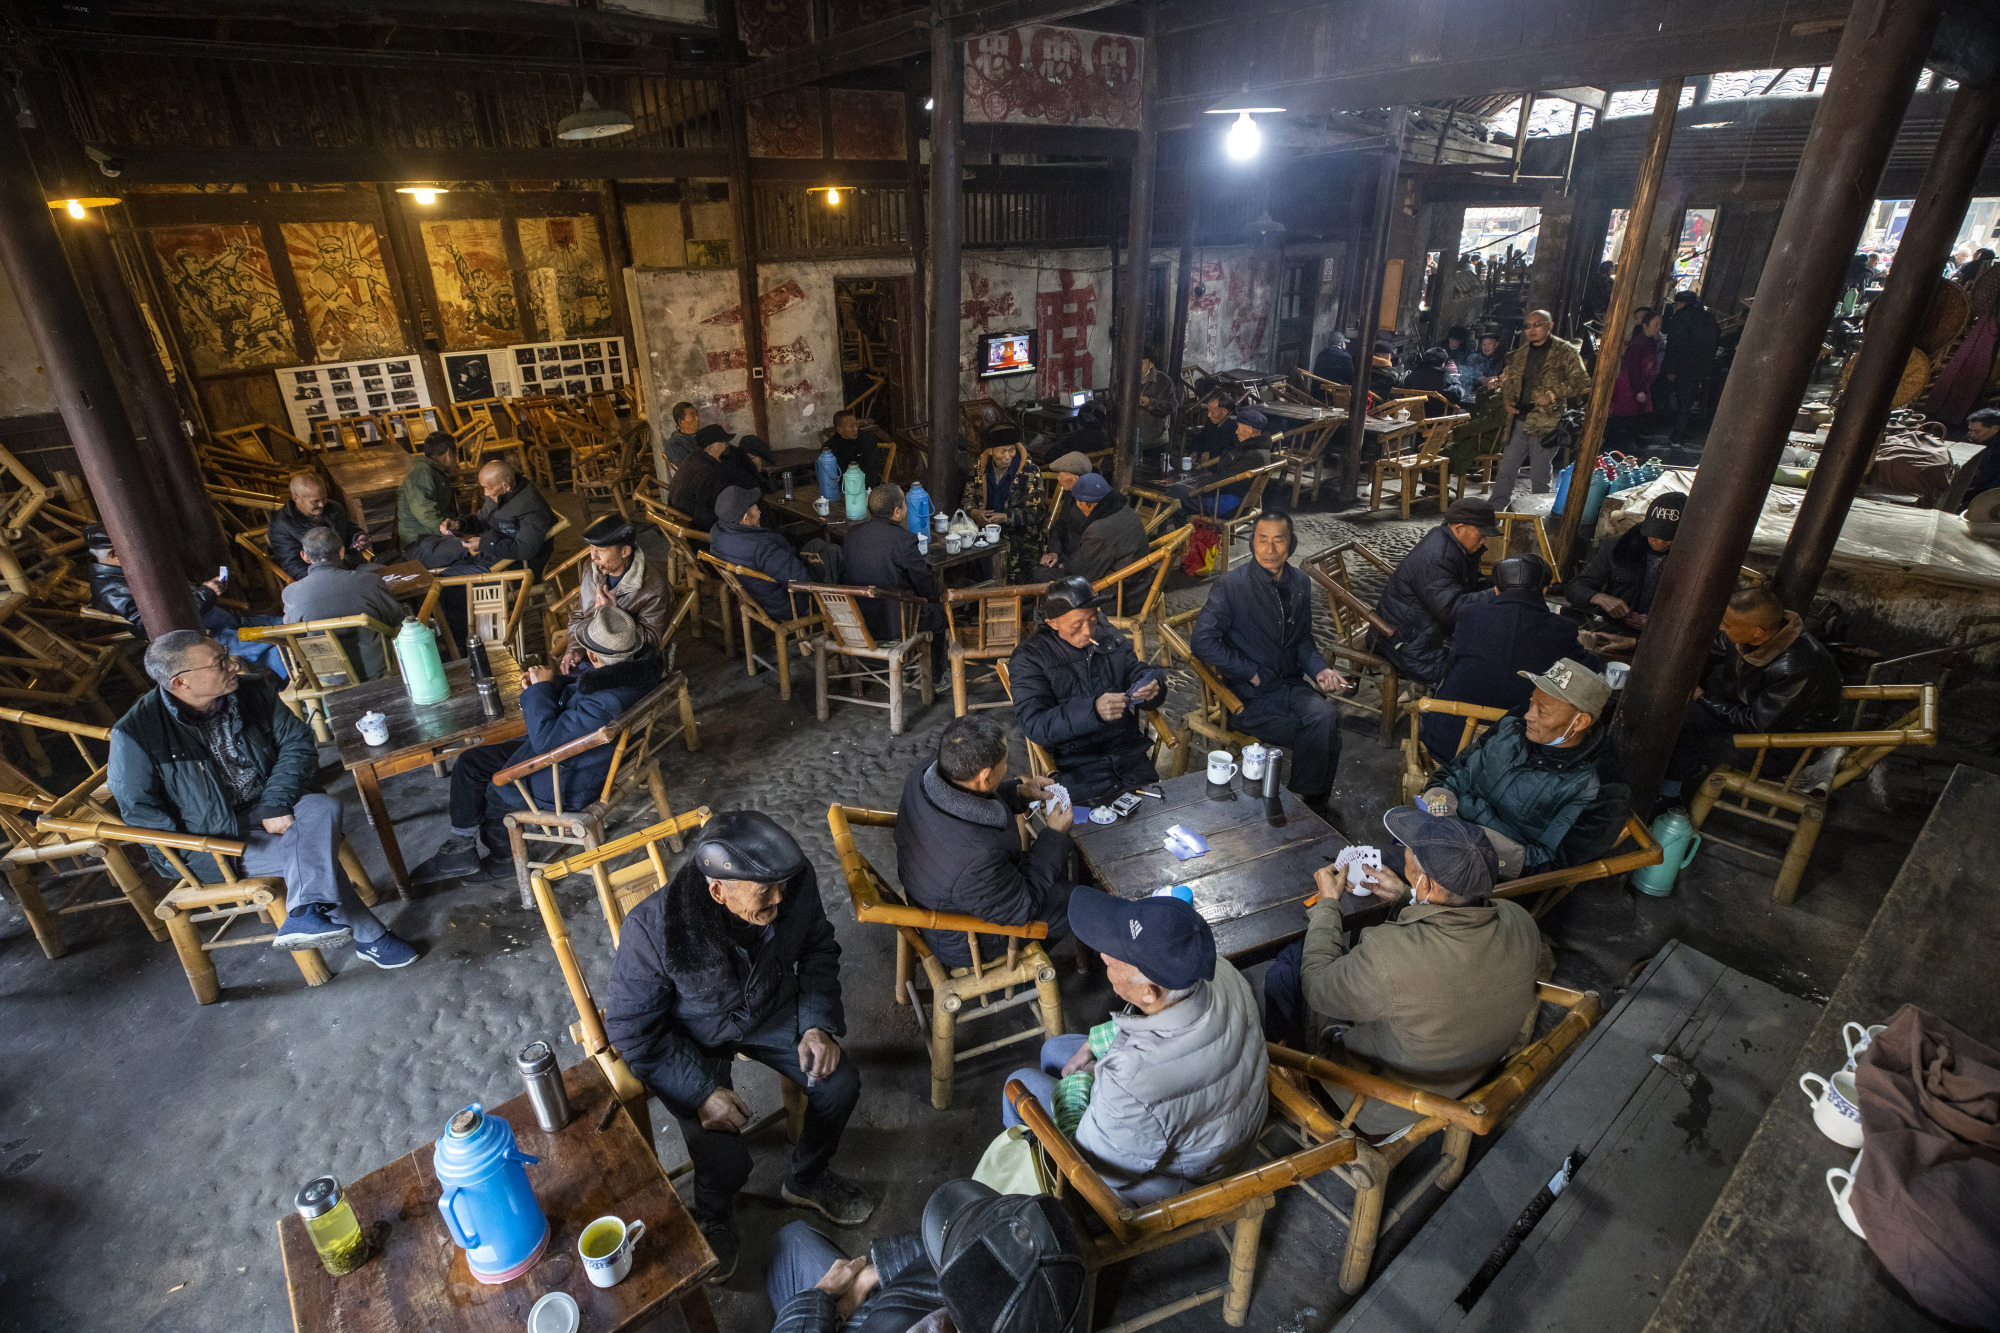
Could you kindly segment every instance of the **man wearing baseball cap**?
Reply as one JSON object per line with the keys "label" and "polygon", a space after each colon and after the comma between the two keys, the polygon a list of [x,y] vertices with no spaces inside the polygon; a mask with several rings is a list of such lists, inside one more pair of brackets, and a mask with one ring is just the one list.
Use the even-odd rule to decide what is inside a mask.
{"label": "man wearing baseball cap", "polygon": [[1163,675],[1138,660],[1129,637],[1110,624],[1100,613],[1101,600],[1086,578],[1070,575],[1050,583],[1035,608],[1038,624],[1009,657],[1009,681],[1015,716],[1027,738],[1051,751],[1058,770],[1056,778],[1069,790],[1079,810],[1102,803],[1136,787],[1157,782],[1158,775],[1140,713],[1158,708],[1163,699]]}
{"label": "man wearing baseball cap", "polygon": [[[1201,1179],[1231,1169],[1259,1133],[1266,1112],[1266,1056],[1252,988],[1230,962],[1217,956],[1212,930],[1194,906],[1168,894],[1126,901],[1085,886],[1072,891],[1067,912],[1076,940],[1102,954],[1112,989],[1128,1007],[1112,1019],[1116,1031],[1103,1055],[1094,1056],[1087,1037],[1072,1034],[1044,1044],[1040,1069],[1013,1073],[1054,1117],[1053,1089],[1056,1079],[1082,1070],[1092,1073],[1088,1104],[1072,1138],[1078,1151],[1126,1202],[1143,1203],[1181,1193]],[[1007,1125],[1021,1123],[1012,1103],[1002,1113]]]}
{"label": "man wearing baseball cap", "polygon": [[1486,831],[1499,856],[1499,877],[1504,880],[1583,864],[1602,856],[1616,840],[1627,814],[1629,791],[1612,764],[1608,728],[1597,725],[1611,702],[1613,692],[1605,679],[1575,659],[1564,656],[1542,673],[1519,672],[1534,688],[1527,707],[1497,720],[1480,738],[1433,773],[1418,802],[1435,814],[1454,814]]}
{"label": "man wearing baseball cap", "polygon": [[[1461,820],[1405,805],[1386,812],[1383,823],[1397,846],[1384,849],[1383,866],[1364,870],[1374,880],[1353,890],[1404,905],[1392,920],[1361,932],[1351,947],[1339,904],[1354,868],[1324,867],[1316,877],[1320,899],[1309,911],[1307,934],[1275,959],[1265,977],[1265,1027],[1270,1040],[1375,1070],[1400,1083],[1454,1098],[1469,1090],[1504,1056],[1535,1009],[1541,936],[1531,914],[1512,901],[1490,899],[1497,869],[1493,848],[1479,830]],[[1417,1118],[1403,1109],[1370,1100],[1355,1125],[1371,1135],[1392,1132]]]}
{"label": "man wearing baseball cap", "polygon": [[1573,607],[1588,613],[1595,613],[1635,631],[1644,629],[1688,496],[1678,491],[1656,495],[1648,505],[1643,519],[1614,540],[1598,543],[1582,571],[1564,587],[1565,595]]}
{"label": "man wearing baseball cap", "polygon": [[1490,586],[1492,581],[1481,574],[1479,558],[1486,538],[1498,532],[1496,513],[1484,500],[1465,498],[1453,503],[1445,512],[1441,523],[1426,534],[1394,570],[1375,610],[1394,630],[1393,637],[1371,636],[1371,645],[1395,665],[1405,680],[1432,687],[1443,678],[1459,606],[1471,593]]}
{"label": "man wearing baseball cap", "polygon": [[[1146,556],[1150,545],[1143,520],[1106,478],[1093,472],[1078,479],[1069,497],[1085,523],[1074,552],[1054,566],[1059,573],[1082,576],[1094,582]],[[1135,592],[1141,599],[1151,578],[1150,572],[1129,581],[1127,606],[1136,612],[1137,604],[1128,599]]]}

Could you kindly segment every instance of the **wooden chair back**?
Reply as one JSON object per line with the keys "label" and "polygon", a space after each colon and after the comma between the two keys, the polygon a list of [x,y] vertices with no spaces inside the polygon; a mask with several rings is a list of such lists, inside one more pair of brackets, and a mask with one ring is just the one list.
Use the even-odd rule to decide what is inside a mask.
{"label": "wooden chair back", "polygon": [[1177,498],[1145,487],[1133,486],[1127,494],[1128,502],[1141,519],[1148,537],[1152,538],[1181,514],[1181,501]]}
{"label": "wooden chair back", "polygon": [[[533,580],[532,572],[526,568],[496,569],[488,572],[463,575],[437,575],[434,586],[438,590],[451,587],[463,588],[466,599],[468,633],[486,641],[510,644],[517,659],[525,656],[524,616],[528,592]],[[449,645],[455,657],[460,645]]]}
{"label": "wooden chair back", "polygon": [[397,630],[363,613],[349,616],[267,626],[241,626],[238,637],[249,641],[277,643],[289,674],[280,698],[312,726],[320,743],[331,743],[334,738],[327,724],[325,697],[367,681],[359,658],[360,636],[374,634],[384,660],[383,677],[400,674],[393,644]]}
{"label": "wooden chair back", "polygon": [[[952,668],[955,716],[964,716],[969,710],[1009,706],[1005,700],[969,704],[967,694],[974,672],[991,672],[988,664],[1008,656],[1033,627],[1031,602],[1049,586],[1045,584],[945,589],[943,593]],[[972,605],[971,619],[963,620],[958,613],[960,607]]]}
{"label": "wooden chair back", "polygon": [[[791,698],[789,639],[796,635],[803,644],[805,635],[823,624],[820,615],[815,611],[780,621],[772,617],[749,591],[746,580],[775,584],[779,581],[762,572],[719,559],[710,550],[698,552],[699,559],[716,569],[727,592],[736,599],[747,674],[754,675],[759,666],[769,666],[778,675],[781,700]],[[762,625],[774,635],[774,658],[768,664],[756,657],[751,632],[752,623]],[[796,603],[791,601],[787,592],[788,608],[796,611]]]}
{"label": "wooden chair back", "polygon": [[284,571],[270,551],[268,543],[268,524],[245,530],[234,535],[236,544],[250,554],[254,565],[275,590],[281,593],[283,588],[296,581]]}
{"label": "wooden chair back", "polygon": [[[676,705],[687,684],[685,674],[675,671],[615,719],[556,748],[504,768],[491,779],[496,787],[514,786],[531,811],[541,809],[532,792],[529,779],[544,770],[551,772],[552,812],[559,814],[593,803],[612,808],[634,789],[667,744],[683,734],[679,727],[661,724],[670,706]],[[596,791],[570,792],[569,805],[565,806],[561,764],[607,745],[614,747],[607,773]]]}
{"label": "wooden chair back", "polygon": [[792,585],[794,591],[810,593],[818,604],[830,646],[839,652],[872,655],[879,653],[886,645],[877,643],[864,615],[864,605],[870,602],[887,605],[897,613],[896,622],[901,630],[889,642],[908,638],[914,632],[916,620],[927,603],[925,599],[906,593],[872,587],[799,583]]}

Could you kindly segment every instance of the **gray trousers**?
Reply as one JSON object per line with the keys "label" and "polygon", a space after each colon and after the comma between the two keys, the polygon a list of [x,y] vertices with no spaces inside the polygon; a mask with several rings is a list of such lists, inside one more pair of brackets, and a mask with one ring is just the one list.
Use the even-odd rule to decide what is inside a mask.
{"label": "gray trousers", "polygon": [[1510,439],[1497,465],[1489,499],[1493,509],[1498,513],[1507,509],[1524,463],[1528,464],[1533,494],[1548,493],[1554,452],[1549,436],[1532,435],[1526,431],[1521,417],[1516,417]]}
{"label": "gray trousers", "polygon": [[350,928],[357,943],[372,943],[388,931],[359,897],[337,858],[342,830],[341,805],[335,797],[313,792],[302,797],[293,808],[294,823],[281,836],[267,833],[258,821],[241,834],[245,847],[241,866],[245,877],[282,876],[286,886],[285,904],[288,912],[310,903],[325,906],[334,922]]}

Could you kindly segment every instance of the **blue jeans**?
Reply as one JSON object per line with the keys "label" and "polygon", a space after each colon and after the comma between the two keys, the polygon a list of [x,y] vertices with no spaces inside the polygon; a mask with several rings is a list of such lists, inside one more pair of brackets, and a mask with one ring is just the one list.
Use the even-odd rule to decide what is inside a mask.
{"label": "blue jeans", "polygon": [[1302,958],[1303,940],[1291,943],[1273,959],[1266,972],[1263,985],[1264,1007],[1264,1029],[1267,1040],[1302,1051],[1309,1051],[1308,1012],[1302,989]]}
{"label": "blue jeans", "polygon": [[831,1240],[803,1221],[794,1221],[781,1228],[774,1239],[767,1268],[767,1296],[775,1312],[782,1313],[787,1303],[800,1293],[816,1286],[834,1264],[849,1257]]}
{"label": "blue jeans", "polygon": [[[1040,1069],[1016,1069],[1008,1078],[1023,1081],[1054,1121],[1053,1090],[1066,1063],[1088,1039],[1087,1034],[1067,1034],[1046,1040],[1040,1052]],[[1011,1103],[1006,1099],[1003,1082],[1003,1126],[1010,1128],[1023,1123]]]}
{"label": "blue jeans", "polygon": [[265,615],[248,615],[238,618],[220,606],[212,606],[202,615],[203,626],[217,642],[232,654],[268,671],[281,680],[289,680],[279,645],[270,642],[240,640],[235,632],[240,625],[264,626],[282,624],[281,618]]}

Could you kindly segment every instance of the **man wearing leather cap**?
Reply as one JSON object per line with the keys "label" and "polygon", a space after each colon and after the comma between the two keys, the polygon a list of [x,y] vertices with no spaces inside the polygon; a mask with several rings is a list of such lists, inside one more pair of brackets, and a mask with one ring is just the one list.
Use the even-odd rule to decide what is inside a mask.
{"label": "man wearing leather cap", "polygon": [[890,1333],[1077,1333],[1089,1280],[1081,1238],[1058,1200],[1044,1195],[1001,1195],[975,1180],[950,1180],[933,1192],[924,1209],[918,1232],[875,1239],[866,1255],[850,1259],[829,1239],[804,1222],[793,1222],[778,1232],[767,1277],[767,1294],[778,1317],[772,1333],[836,1333],[843,1328]]}
{"label": "man wearing leather cap", "polygon": [[[1470,596],[1460,603],[1444,676],[1433,693],[1438,699],[1512,710],[1529,703],[1534,686],[1521,673],[1540,673],[1567,656],[1598,672],[1603,661],[1579,645],[1578,624],[1571,618],[1548,610],[1544,594],[1552,572],[1539,555],[1530,553],[1501,560],[1495,567],[1496,594]],[[1464,719],[1448,713],[1425,714],[1419,728],[1422,741],[1439,762],[1449,762],[1459,749]]]}
{"label": "man wearing leather cap", "polygon": [[752,1157],[738,1135],[753,1116],[732,1087],[732,1062],[739,1053],[764,1064],[806,1090],[807,1109],[801,1134],[792,1148],[781,1192],[786,1202],[818,1211],[841,1226],[859,1225],[874,1207],[858,1186],[829,1168],[859,1095],[860,1077],[836,1040],[845,1031],[839,972],[840,948],[823,910],[816,873],[796,842],[772,817],[757,811],[728,811],[704,824],[692,853],[665,887],[636,906],[625,921],[604,1006],[607,1034],[632,1070],[678,1119],[694,1168],[694,1217],[721,1263],[711,1281],[722,1282],[733,1272],[740,1246],[733,1226],[734,1199],[750,1175]]}
{"label": "man wearing leather cap", "polygon": [[1058,768],[1057,779],[1066,786],[1079,806],[1086,807],[1159,779],[1138,712],[1157,708],[1163,697],[1161,674],[1140,664],[1128,637],[1101,616],[1099,599],[1086,579],[1070,575],[1049,584],[1035,610],[1039,623],[1008,659],[1015,717],[1029,739],[1051,751]]}
{"label": "man wearing leather cap", "polygon": [[580,569],[578,597],[569,617],[567,629],[569,644],[560,663],[563,673],[573,672],[586,656],[577,635],[599,608],[614,605],[634,618],[653,646],[661,647],[678,598],[662,563],[650,561],[637,544],[633,525],[621,516],[613,513],[595,520],[582,534],[590,555]]}

